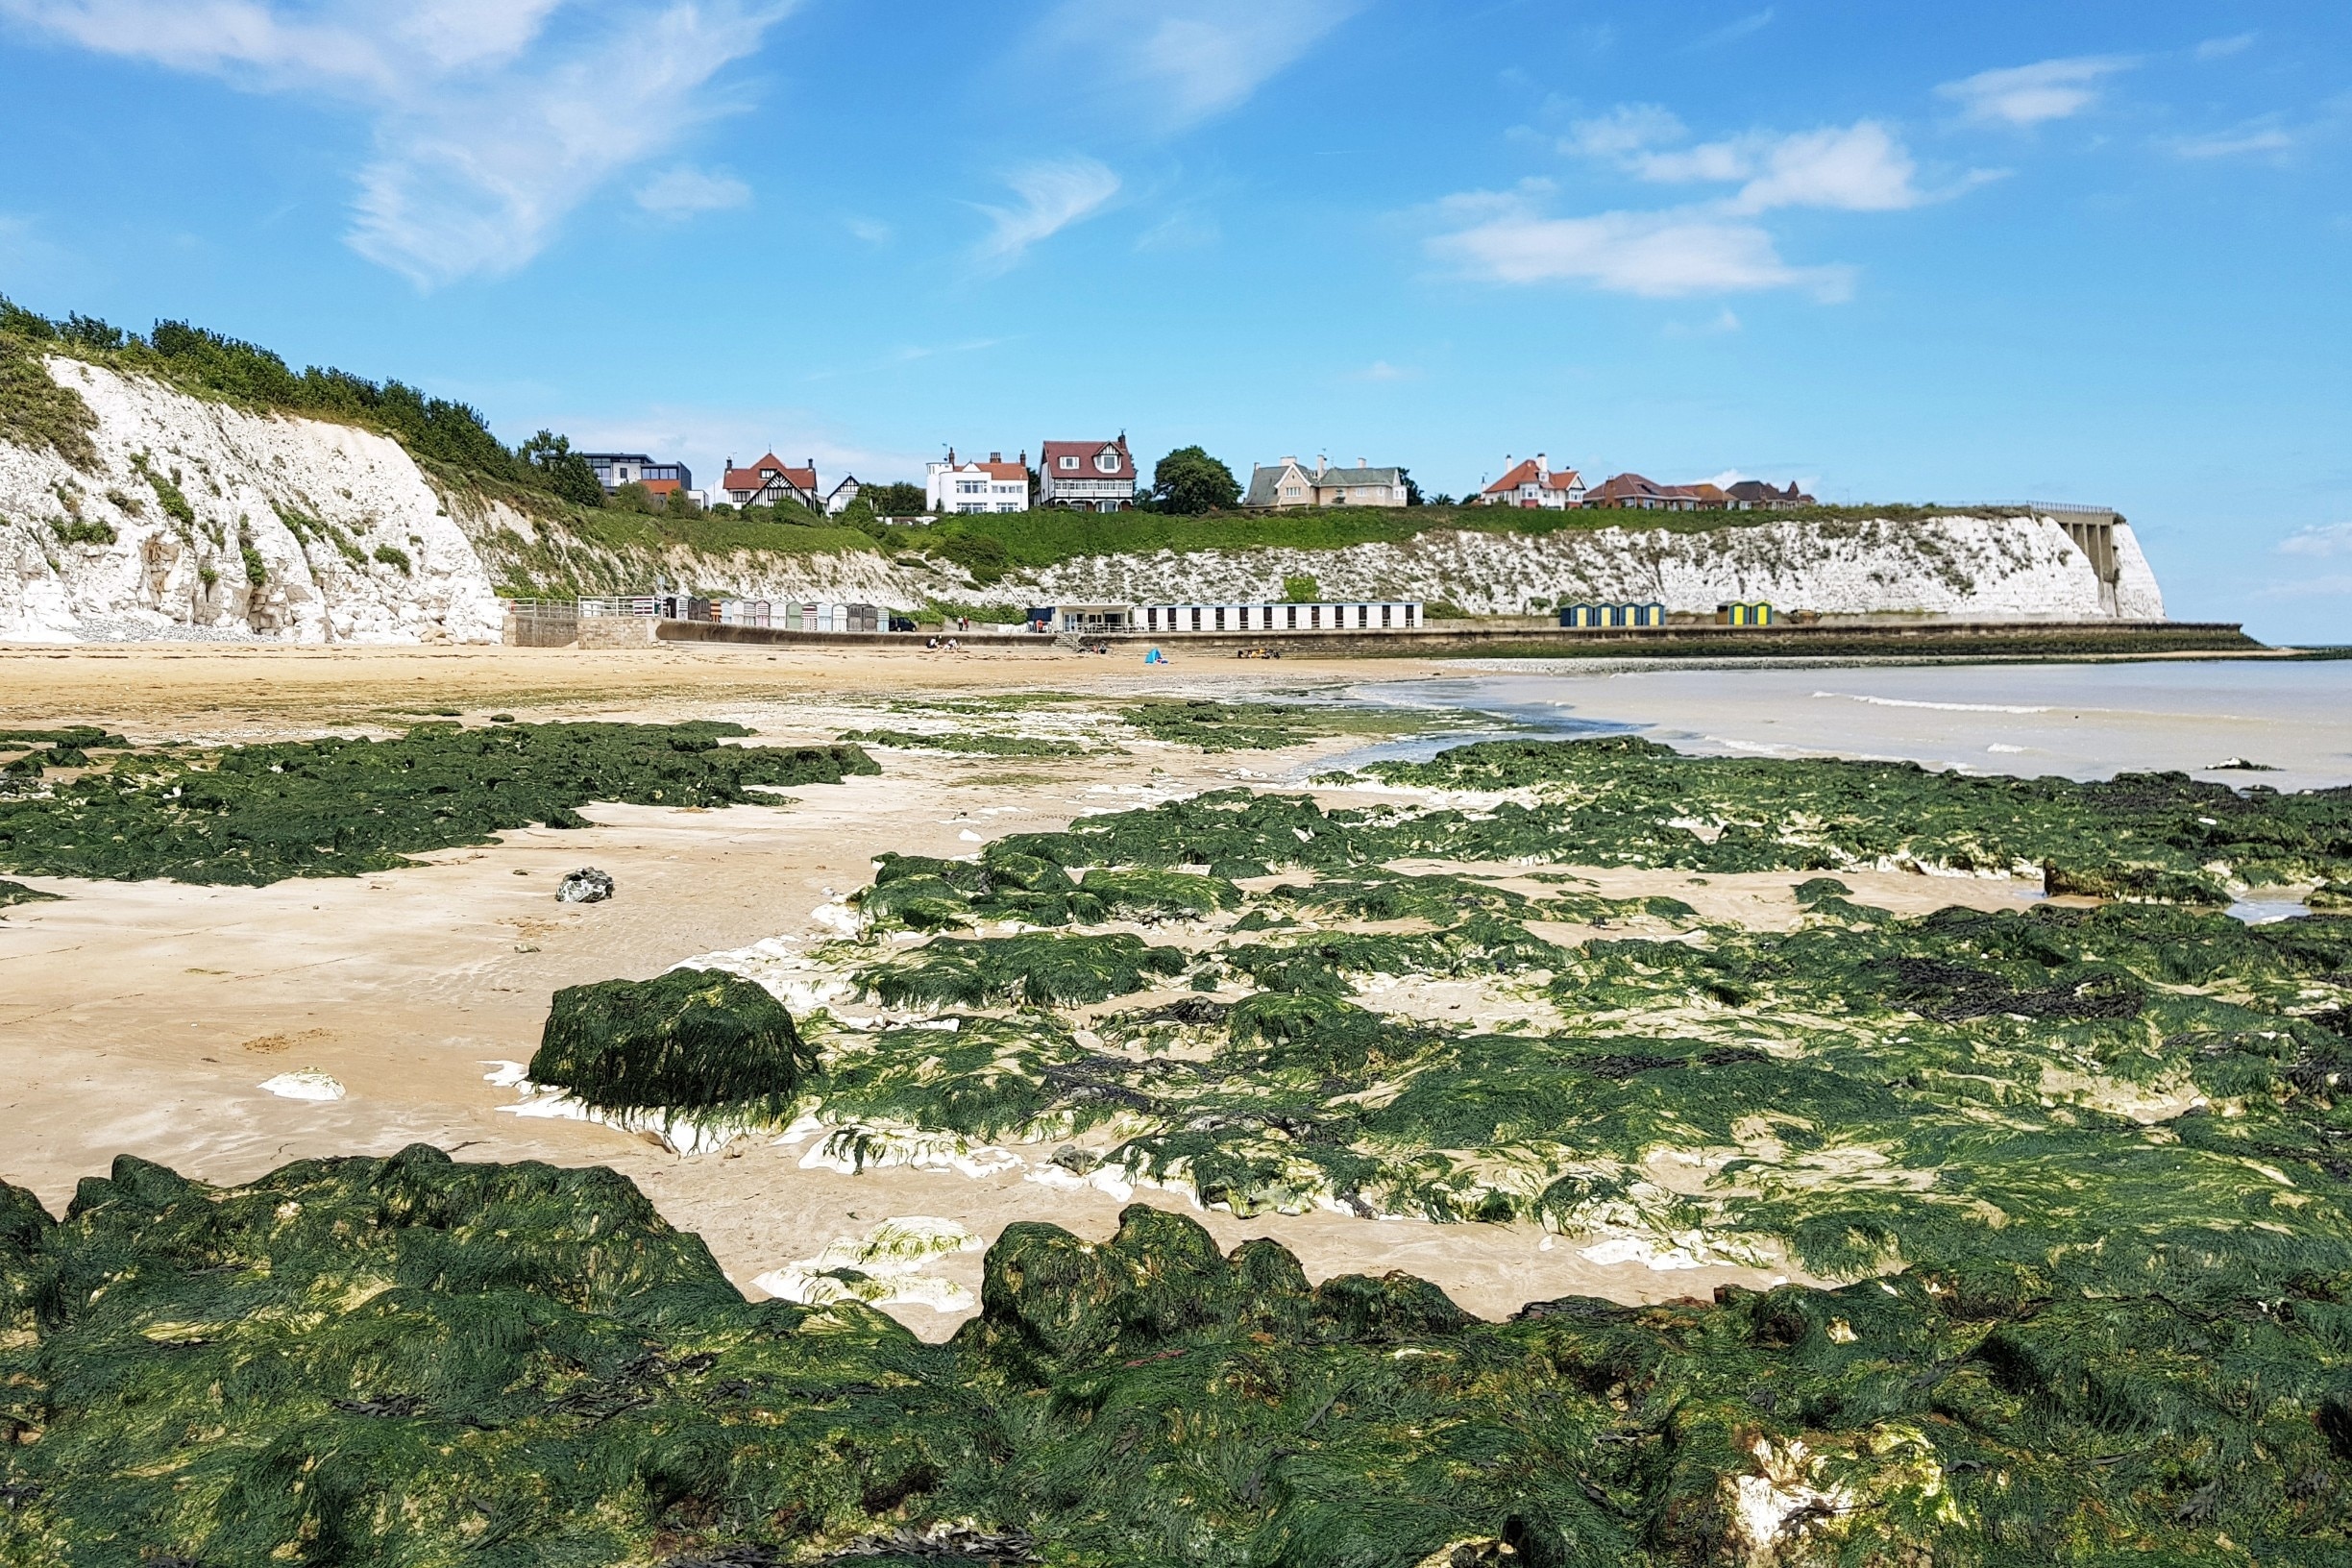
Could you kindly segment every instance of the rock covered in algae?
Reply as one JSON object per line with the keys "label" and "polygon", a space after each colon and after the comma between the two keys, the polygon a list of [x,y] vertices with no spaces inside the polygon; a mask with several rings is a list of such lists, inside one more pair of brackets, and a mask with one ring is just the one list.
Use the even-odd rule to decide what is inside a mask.
{"label": "rock covered in algae", "polygon": [[1293,1255],[1266,1240],[1221,1252],[1190,1218],[1134,1206],[1101,1243],[1044,1225],[1011,1226],[988,1255],[982,1312],[945,1345],[927,1345],[862,1305],[746,1304],[697,1239],[669,1228],[631,1184],[609,1171],[459,1164],[422,1145],[391,1158],[299,1162],[240,1188],[213,1188],[128,1157],[82,1188],[61,1223],[0,1187],[0,1560],[14,1568],[130,1568],[169,1558],[236,1568],[290,1563],[735,1564],[923,1558],[933,1545],[1075,1568],[1148,1563],[1404,1568],[1433,1561],[1684,1568],[2210,1561],[2318,1568],[2352,1554],[2351,1275],[2278,1264],[2252,1297],[2186,1266],[2150,1271],[2134,1291],[2087,1293],[2030,1266],[1966,1263],[1822,1290],[1794,1286],[1637,1309],[1569,1297],[1485,1324],[1410,1276],[1308,1278]]}
{"label": "rock covered in algae", "polygon": [[565,828],[588,825],[576,808],[597,800],[672,806],[720,806],[773,800],[757,792],[878,772],[877,765],[855,746],[726,747],[720,740],[751,733],[737,724],[699,722],[671,725],[579,723],[465,728],[450,723],[424,724],[389,741],[331,738],[192,751],[135,753],[37,793],[0,791],[0,870],[116,879],[165,877],[191,883],[263,885],[293,876],[353,875],[403,866],[416,853],[490,841],[495,834],[537,823]]}
{"label": "rock covered in algae", "polygon": [[757,1119],[783,1117],[817,1066],[817,1052],[804,1043],[788,1011],[761,987],[733,975],[687,968],[641,982],[610,981],[557,990],[527,1076],[536,1083],[560,1088],[597,1111],[698,1114],[723,1111]]}

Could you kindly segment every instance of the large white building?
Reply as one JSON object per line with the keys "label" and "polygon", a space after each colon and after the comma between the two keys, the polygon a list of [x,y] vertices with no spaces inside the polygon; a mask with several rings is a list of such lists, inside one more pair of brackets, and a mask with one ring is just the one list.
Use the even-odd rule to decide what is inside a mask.
{"label": "large white building", "polygon": [[1030,502],[1025,451],[1017,461],[1005,462],[999,453],[991,453],[987,461],[959,462],[952,448],[943,461],[936,460],[926,465],[926,507],[934,513],[960,514],[1028,511]]}

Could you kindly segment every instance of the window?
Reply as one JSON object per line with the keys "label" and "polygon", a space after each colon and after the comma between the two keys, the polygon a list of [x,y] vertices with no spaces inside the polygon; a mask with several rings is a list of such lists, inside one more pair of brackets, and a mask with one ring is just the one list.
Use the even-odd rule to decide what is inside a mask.
{"label": "window", "polygon": [[1064,455],[1059,460],[1059,467],[1066,471],[1076,471],[1081,466],[1078,457],[1074,455]]}
{"label": "window", "polygon": [[1386,628],[1391,625],[1391,606],[1384,603],[1381,607],[1381,617],[1380,624],[1382,627]]}
{"label": "window", "polygon": [[1414,605],[1407,604],[1404,608],[1404,625],[1409,627],[1414,625],[1415,615]]}
{"label": "window", "polygon": [[1201,609],[1196,606],[1191,608],[1189,614],[1190,629],[1196,631],[1201,629]]}
{"label": "window", "polygon": [[1115,451],[1107,450],[1097,454],[1096,466],[1103,474],[1116,474],[1121,466],[1119,457]]}
{"label": "window", "polygon": [[1286,605],[1286,629],[1295,629],[1297,625],[1297,605]]}
{"label": "window", "polygon": [[1147,629],[1154,631],[1159,630],[1159,611],[1157,607],[1147,607],[1146,612],[1146,620]]}
{"label": "window", "polygon": [[1369,624],[1369,605],[1358,605],[1357,610],[1357,625],[1360,629],[1367,628]]}
{"label": "window", "polygon": [[1321,623],[1321,605],[1310,605],[1310,623],[1311,628],[1320,628]]}
{"label": "window", "polygon": [[1226,611],[1224,606],[1216,606],[1213,612],[1214,629],[1221,631],[1226,629]]}
{"label": "window", "polygon": [[958,480],[957,485],[957,493],[975,495],[985,493],[986,487],[984,481],[974,480]]}

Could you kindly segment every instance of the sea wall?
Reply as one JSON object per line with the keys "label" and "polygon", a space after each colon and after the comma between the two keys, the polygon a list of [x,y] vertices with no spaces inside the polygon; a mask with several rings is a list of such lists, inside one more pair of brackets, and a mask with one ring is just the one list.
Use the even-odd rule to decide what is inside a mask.
{"label": "sea wall", "polygon": [[1948,516],[1917,521],[1773,522],[1694,533],[1634,527],[1528,535],[1452,530],[1327,551],[1278,549],[1079,558],[1036,575],[1042,600],[1253,601],[1282,599],[1286,576],[1311,575],[1329,599],[1442,598],[1471,614],[1516,613],[1531,600],[1661,601],[1672,611],[1710,611],[1722,600],[1753,600],[1827,614],[1926,613],[1986,618],[2152,620],[2164,617],[2161,592],[2127,525],[2115,526],[2119,578],[2108,595],[2090,560],[2053,520],[2022,515],[2009,518]]}

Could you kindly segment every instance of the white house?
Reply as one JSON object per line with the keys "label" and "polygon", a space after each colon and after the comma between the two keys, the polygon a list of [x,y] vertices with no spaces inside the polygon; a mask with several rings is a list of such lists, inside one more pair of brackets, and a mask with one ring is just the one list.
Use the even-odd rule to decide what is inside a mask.
{"label": "white house", "polygon": [[1038,504],[1105,513],[1132,506],[1139,478],[1123,431],[1114,442],[1048,441],[1041,443]]}
{"label": "white house", "polygon": [[853,476],[845,476],[825,497],[823,510],[828,516],[839,516],[860,496],[862,485]]}
{"label": "white house", "polygon": [[960,514],[999,512],[1014,513],[1029,510],[1028,476],[1024,452],[1016,462],[1004,462],[1000,453],[991,453],[988,461],[959,462],[952,448],[943,461],[936,460],[926,464],[926,507],[934,513]]}
{"label": "white house", "polygon": [[1581,506],[1586,490],[1578,472],[1572,468],[1551,471],[1546,454],[1539,453],[1533,458],[1520,461],[1480,494],[1479,503],[1547,509],[1562,509]]}

